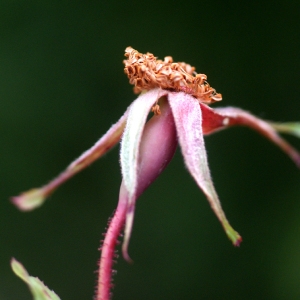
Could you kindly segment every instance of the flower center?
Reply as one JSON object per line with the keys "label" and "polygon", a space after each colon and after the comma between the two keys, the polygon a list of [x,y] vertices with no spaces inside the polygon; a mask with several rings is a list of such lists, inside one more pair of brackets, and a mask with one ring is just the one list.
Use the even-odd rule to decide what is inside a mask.
{"label": "flower center", "polygon": [[[125,65],[124,70],[129,79],[130,83],[134,85],[134,92],[139,93],[145,90],[149,90],[155,88],[159,88],[177,91],[177,92],[181,91],[191,95],[201,102],[209,104],[218,101],[222,101],[222,95],[218,93],[208,84],[206,74],[198,74],[195,72],[195,68],[183,62],[174,63],[172,57],[168,56],[164,58],[164,61],[155,59],[157,58],[152,53],[142,54],[130,47],[125,48],[125,55],[127,59],[123,61]],[[156,114],[159,114],[159,108],[156,103],[151,110]]]}

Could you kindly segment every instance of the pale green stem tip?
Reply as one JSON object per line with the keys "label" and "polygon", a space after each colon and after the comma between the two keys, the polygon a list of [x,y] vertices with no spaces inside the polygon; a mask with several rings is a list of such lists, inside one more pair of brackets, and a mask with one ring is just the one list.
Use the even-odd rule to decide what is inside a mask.
{"label": "pale green stem tip", "polygon": [[40,189],[32,189],[26,192],[25,192],[18,196],[10,198],[14,205],[15,205],[21,210],[25,211],[29,211],[34,209],[42,205],[44,202],[47,196],[42,188]]}
{"label": "pale green stem tip", "polygon": [[234,230],[228,222],[226,219],[222,224],[228,237],[232,242],[234,246],[239,246],[242,241],[242,237],[239,234],[239,233]]}
{"label": "pale green stem tip", "polygon": [[281,123],[277,123],[269,122],[269,123],[276,131],[284,133],[291,134],[295,136],[300,138],[300,123],[298,122]]}

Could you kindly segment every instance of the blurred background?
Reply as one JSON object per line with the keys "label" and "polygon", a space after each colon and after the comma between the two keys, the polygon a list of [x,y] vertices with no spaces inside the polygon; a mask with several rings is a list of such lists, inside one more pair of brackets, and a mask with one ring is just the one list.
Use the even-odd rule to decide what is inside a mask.
{"label": "blurred background", "polygon": [[[148,51],[161,58],[170,54],[177,61],[184,61],[195,66],[197,71],[208,75],[208,82],[224,96],[219,106],[236,106],[250,111],[262,118],[279,121],[300,121],[299,82],[300,59],[299,20],[300,1],[186,1],[182,2],[160,1],[41,1],[1,0],[0,5],[0,138],[1,175],[0,196],[0,300],[28,300],[32,298],[24,283],[15,276],[10,269],[9,260],[14,257],[23,263],[31,274],[40,278],[64,300],[92,299],[97,275],[98,248],[108,220],[117,204],[119,187],[121,180],[118,153],[118,146],[96,163],[64,185],[41,208],[29,213],[19,212],[9,201],[9,197],[48,182],[107,131],[136,97],[123,72],[124,49],[129,45],[143,53]],[[141,196],[137,204],[134,227],[129,252],[135,263],[130,265],[120,257],[116,266],[114,299],[300,299],[300,172],[286,155],[274,145],[253,131],[240,127],[217,133],[205,139],[212,176],[226,214],[232,225],[244,238],[240,248],[234,248],[226,236],[204,197],[185,168],[179,148],[170,165],[154,184]],[[300,141],[292,137],[286,138],[300,150]]]}

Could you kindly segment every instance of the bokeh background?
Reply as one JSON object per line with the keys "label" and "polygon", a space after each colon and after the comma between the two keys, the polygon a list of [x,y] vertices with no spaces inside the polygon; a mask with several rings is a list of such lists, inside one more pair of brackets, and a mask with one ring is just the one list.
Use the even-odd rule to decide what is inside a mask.
{"label": "bokeh background", "polygon": [[[64,300],[93,299],[100,242],[108,220],[117,204],[119,186],[121,181],[117,147],[96,163],[60,188],[43,207],[29,213],[19,212],[9,201],[9,197],[47,182],[96,141],[121,115],[135,97],[123,71],[122,59],[125,47],[130,45],[142,52],[151,52],[161,58],[170,54],[177,61],[185,61],[195,66],[197,71],[208,75],[208,82],[224,95],[220,107],[229,105],[244,108],[263,118],[278,121],[300,121],[299,82],[300,59],[299,20],[300,1],[294,1],[124,1],[42,1],[0,0],[0,155],[1,159],[0,212],[0,300],[27,300],[32,299],[27,287],[10,270],[9,261],[13,256],[23,263],[31,274],[40,278]],[[138,201],[130,251],[134,264],[130,265],[120,257],[116,266],[114,299],[300,299],[300,171],[278,148],[256,133],[246,128],[233,128],[205,138],[212,175],[226,213],[234,228],[240,232],[244,240],[239,248],[234,248],[227,238],[203,195],[186,171],[179,148],[170,166]],[[286,138],[300,150],[300,141],[292,137]]]}

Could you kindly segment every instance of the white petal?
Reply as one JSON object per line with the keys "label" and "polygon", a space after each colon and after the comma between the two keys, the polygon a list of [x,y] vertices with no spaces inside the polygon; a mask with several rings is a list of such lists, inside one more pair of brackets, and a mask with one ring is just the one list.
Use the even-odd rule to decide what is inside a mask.
{"label": "white petal", "polygon": [[153,89],[141,95],[134,101],[130,107],[127,121],[121,143],[121,149],[120,154],[122,174],[125,186],[129,193],[129,201],[128,206],[130,206],[133,198],[136,191],[137,183],[137,171],[139,148],[142,135],[146,120],[149,112],[154,103],[163,95],[164,95],[168,92],[158,89]]}

